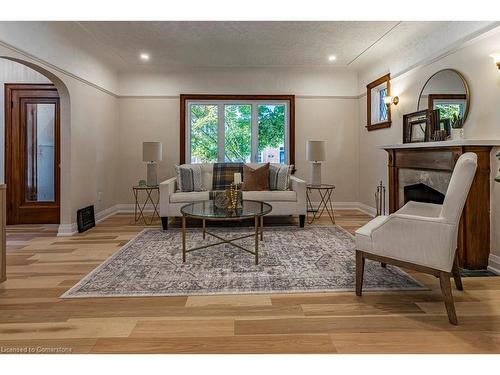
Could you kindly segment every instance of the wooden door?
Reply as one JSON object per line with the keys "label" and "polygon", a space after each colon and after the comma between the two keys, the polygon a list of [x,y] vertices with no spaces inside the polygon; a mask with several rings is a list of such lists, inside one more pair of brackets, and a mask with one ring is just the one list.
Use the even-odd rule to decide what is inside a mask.
{"label": "wooden door", "polygon": [[59,94],[53,84],[5,84],[5,179],[7,186],[7,224],[27,224],[60,223],[60,119]]}

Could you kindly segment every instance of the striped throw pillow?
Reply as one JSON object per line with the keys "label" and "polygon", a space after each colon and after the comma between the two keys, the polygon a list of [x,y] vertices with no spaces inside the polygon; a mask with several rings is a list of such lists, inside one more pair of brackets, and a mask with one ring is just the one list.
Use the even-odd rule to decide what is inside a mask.
{"label": "striped throw pillow", "polygon": [[293,165],[277,165],[271,164],[269,170],[269,184],[270,190],[279,190],[281,191],[290,190],[290,177],[293,169]]}
{"label": "striped throw pillow", "polygon": [[177,183],[178,191],[185,192],[202,191],[206,190],[202,182],[202,169],[200,165],[192,164],[185,164],[183,165],[175,165],[175,169],[177,178]]}

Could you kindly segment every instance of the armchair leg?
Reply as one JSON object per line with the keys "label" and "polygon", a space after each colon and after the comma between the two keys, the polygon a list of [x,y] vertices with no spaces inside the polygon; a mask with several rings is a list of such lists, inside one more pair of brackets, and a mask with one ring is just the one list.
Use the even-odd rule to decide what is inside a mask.
{"label": "armchair leg", "polygon": [[299,215],[299,224],[300,228],[304,228],[305,224],[305,215]]}
{"label": "armchair leg", "polygon": [[458,260],[456,256],[455,258],[452,270],[453,275],[455,284],[457,289],[461,291],[463,291],[463,286],[460,273],[460,269],[458,265]]}
{"label": "armchair leg", "polygon": [[356,295],[361,297],[362,293],[362,289],[363,279],[365,260],[362,251],[356,250]]}
{"label": "armchair leg", "polygon": [[168,217],[161,217],[162,229],[164,230],[168,230]]}
{"label": "armchair leg", "polygon": [[451,290],[450,274],[446,272],[440,272],[440,284],[443,297],[449,321],[451,324],[456,325],[458,324],[452,293]]}

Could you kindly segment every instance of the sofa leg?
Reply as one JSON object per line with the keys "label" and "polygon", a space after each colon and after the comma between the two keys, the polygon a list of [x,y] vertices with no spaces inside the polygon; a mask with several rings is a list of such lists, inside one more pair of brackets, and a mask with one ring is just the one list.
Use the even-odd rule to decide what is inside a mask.
{"label": "sofa leg", "polygon": [[168,230],[168,217],[161,217],[162,229],[164,230]]}
{"label": "sofa leg", "polygon": [[356,250],[356,295],[361,297],[362,293],[363,277],[364,271],[365,259],[363,255],[362,251]]}
{"label": "sofa leg", "polygon": [[299,224],[300,228],[304,228],[305,224],[305,215],[299,215]]}

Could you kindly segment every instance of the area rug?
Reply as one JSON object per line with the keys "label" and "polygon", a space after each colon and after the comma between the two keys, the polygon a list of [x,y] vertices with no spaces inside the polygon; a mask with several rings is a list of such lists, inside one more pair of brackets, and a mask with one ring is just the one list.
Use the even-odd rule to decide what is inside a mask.
{"label": "area rug", "polygon": [[[181,232],[177,229],[165,231],[158,229],[147,229],[143,231],[64,294],[62,298],[94,297],[161,296],[228,294],[345,291],[355,290],[355,249],[353,236],[339,227],[311,227],[302,229],[295,227],[266,227],[260,253],[260,265],[254,265],[254,256],[227,244],[188,253],[186,263],[182,264],[181,249]],[[383,268],[378,263],[367,260],[365,267],[364,290],[379,290],[424,289],[423,285],[398,268],[390,266]],[[202,239],[201,229],[189,229],[187,237],[188,248],[219,240],[212,238]],[[240,236],[246,232],[251,233],[251,228],[212,228],[212,232],[225,236]],[[252,248],[253,238],[240,240],[241,245]]]}

